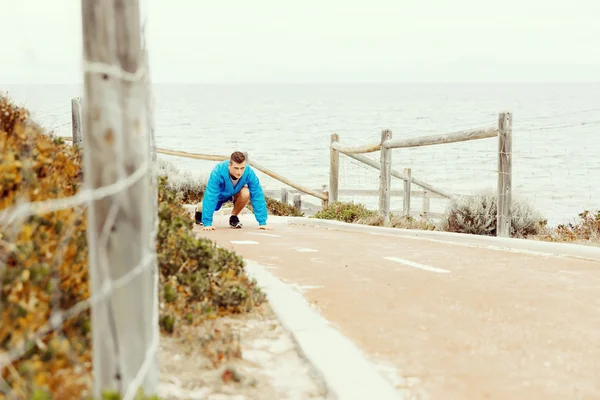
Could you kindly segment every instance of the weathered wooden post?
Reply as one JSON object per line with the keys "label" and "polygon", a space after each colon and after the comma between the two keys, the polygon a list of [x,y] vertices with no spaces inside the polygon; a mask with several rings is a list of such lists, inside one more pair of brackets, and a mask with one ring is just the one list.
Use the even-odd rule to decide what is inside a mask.
{"label": "weathered wooden post", "polygon": [[287,188],[283,187],[282,189],[281,187],[281,202],[287,205],[289,202],[288,198],[289,194],[289,192]]}
{"label": "weathered wooden post", "polygon": [[73,146],[80,146],[82,141],[82,106],[80,97],[76,97],[71,99],[72,117],[72,140]]}
{"label": "weathered wooden post", "polygon": [[330,204],[338,201],[339,185],[339,152],[331,147],[333,143],[339,142],[339,135],[334,133],[330,136],[330,173],[329,194],[328,203]]}
{"label": "weathered wooden post", "polygon": [[322,208],[324,209],[328,208],[329,202],[329,195],[330,197],[326,184],[323,184],[322,187],[322,194],[324,195],[325,199],[322,200]]}
{"label": "weathered wooden post", "polygon": [[404,181],[404,185],[403,214],[405,216],[410,216],[410,210],[411,204],[410,206],[411,196],[411,189],[412,177],[410,168],[405,168],[404,173],[408,179]]}
{"label": "weathered wooden post", "polygon": [[[152,213],[156,213],[151,185],[151,167],[147,109],[144,84],[145,66],[141,46],[139,0],[82,0],[84,91],[85,106],[83,112],[84,188],[90,190],[116,185],[117,191],[87,203],[89,263],[91,294],[100,298],[91,305],[94,388],[92,397],[99,398],[104,390],[114,390],[124,397],[132,398],[140,385],[148,397],[156,394],[158,368],[156,353],[158,304],[155,297],[157,271]],[[113,282],[131,275],[132,279],[122,286],[114,286]],[[103,296],[106,286],[111,287],[111,292]]]}
{"label": "weathered wooden post", "polygon": [[[148,145],[150,149],[150,160],[152,164],[151,178],[150,176],[152,197],[151,206],[151,233],[148,237],[148,245],[155,254],[157,233],[159,229],[158,204],[158,178],[154,171],[157,161],[155,129],[155,100],[152,85],[148,49],[145,32],[142,32],[142,42],[143,60],[146,71],[144,83],[145,87],[146,113],[148,124],[148,135],[149,133]],[[154,392],[156,387],[154,382],[158,382],[160,378],[158,351],[155,351],[150,362],[150,367],[145,377],[144,385]],[[158,311],[159,299],[159,284],[152,285],[153,299],[154,303],[147,308]],[[151,334],[158,339],[160,338],[160,325],[153,322],[154,332]],[[155,282],[158,282],[158,267],[157,262],[153,262],[152,268]]]}
{"label": "weathered wooden post", "polygon": [[392,138],[392,132],[389,130],[383,130],[381,134],[380,166],[380,183],[379,206],[379,212],[384,218],[384,224],[389,225],[390,204],[391,192],[391,157],[392,149],[384,147],[384,142]]}
{"label": "weathered wooden post", "polygon": [[499,114],[498,125],[498,182],[497,205],[497,236],[504,237],[510,237],[511,227],[512,180],[512,113],[507,112]]}
{"label": "weathered wooden post", "polygon": [[426,217],[430,211],[430,199],[428,191],[425,188],[423,191],[423,216],[425,216]]}
{"label": "weathered wooden post", "polygon": [[299,212],[303,211],[302,210],[301,199],[301,194],[299,193],[295,193],[293,196],[293,202],[295,209]]}

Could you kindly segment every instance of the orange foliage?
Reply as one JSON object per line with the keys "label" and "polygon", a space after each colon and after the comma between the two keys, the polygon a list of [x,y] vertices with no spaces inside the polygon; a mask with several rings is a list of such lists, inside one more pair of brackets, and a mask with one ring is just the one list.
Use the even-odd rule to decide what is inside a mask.
{"label": "orange foliage", "polygon": [[[46,326],[53,312],[66,310],[89,296],[87,265],[86,227],[85,208],[81,207],[28,216],[22,220],[8,221],[0,216],[0,277],[2,284],[0,295],[0,359],[7,357],[1,353],[25,348],[25,354],[13,361],[12,366],[2,369],[2,376],[12,388],[13,393],[24,398],[35,389],[49,390],[58,398],[79,398],[84,388],[88,387],[91,370],[89,346],[89,311],[63,322],[59,329],[37,339],[35,334]],[[18,204],[73,196],[77,192],[81,179],[81,158],[79,153],[71,147],[59,143],[43,133],[42,129],[28,119],[29,112],[12,104],[6,97],[0,97],[0,142],[2,149],[0,156],[0,215],[7,216]]]}

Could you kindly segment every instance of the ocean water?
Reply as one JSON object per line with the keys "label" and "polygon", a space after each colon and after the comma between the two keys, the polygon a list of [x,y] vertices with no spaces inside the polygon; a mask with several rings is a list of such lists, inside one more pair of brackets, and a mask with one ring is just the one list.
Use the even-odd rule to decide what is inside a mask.
{"label": "ocean water", "polygon": [[[281,175],[301,184],[316,189],[329,182],[329,142],[331,133],[338,133],[343,144],[359,145],[378,142],[382,129],[391,129],[395,138],[407,138],[496,125],[499,111],[513,112],[513,193],[528,200],[547,217],[551,224],[572,221],[583,209],[600,209],[600,83],[564,84],[359,84],[185,85],[155,84],[156,109],[155,114],[157,147],[206,154],[228,155],[235,150],[248,151],[251,158]],[[394,150],[392,160],[393,169],[411,168],[413,176],[450,192],[467,193],[497,185],[497,138],[469,142]],[[29,108],[37,120],[60,135],[71,136],[70,98],[82,95],[82,85],[45,85],[41,86],[3,85],[0,90],[9,93],[16,102]],[[341,155],[340,189],[378,189],[378,171]],[[208,172],[216,163],[160,155],[176,164],[180,169],[199,176]],[[341,197],[377,208],[377,197]],[[278,189],[285,185],[258,173],[266,189]],[[442,211],[447,204],[445,200],[434,200],[431,211]],[[402,209],[402,199],[392,198],[392,208]],[[402,189],[402,182],[394,179],[391,189]],[[303,200],[319,204],[319,200],[303,195]],[[413,199],[413,207],[421,209],[420,199]],[[369,157],[378,159],[379,153],[371,153]]]}

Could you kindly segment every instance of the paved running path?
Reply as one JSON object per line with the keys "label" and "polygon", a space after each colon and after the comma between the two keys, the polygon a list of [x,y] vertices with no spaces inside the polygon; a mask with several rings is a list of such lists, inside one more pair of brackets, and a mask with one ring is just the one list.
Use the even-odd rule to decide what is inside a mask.
{"label": "paved running path", "polygon": [[418,379],[415,390],[432,399],[600,399],[600,262],[462,246],[425,240],[405,238],[298,225],[275,224],[272,231],[259,231],[252,215],[243,215],[244,229],[229,229],[226,216],[215,216],[217,230],[210,232],[197,231],[247,258],[270,268],[270,272],[288,283],[312,287],[303,294],[325,318],[371,357],[388,362],[397,368],[399,377]]}

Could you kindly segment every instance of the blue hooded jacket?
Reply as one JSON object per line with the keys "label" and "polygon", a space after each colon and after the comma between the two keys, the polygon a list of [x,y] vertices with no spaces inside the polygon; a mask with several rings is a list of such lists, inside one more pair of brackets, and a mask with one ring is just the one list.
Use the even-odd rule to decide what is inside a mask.
{"label": "blue hooded jacket", "polygon": [[211,226],[213,222],[213,214],[220,207],[222,203],[228,201],[236,194],[247,184],[250,194],[250,201],[252,205],[255,217],[260,226],[266,225],[267,219],[267,209],[265,196],[258,178],[253,169],[247,164],[244,170],[244,172],[234,188],[233,186],[228,167],[230,160],[225,160],[216,165],[210,174],[203,198],[202,207],[202,223],[206,226]]}

